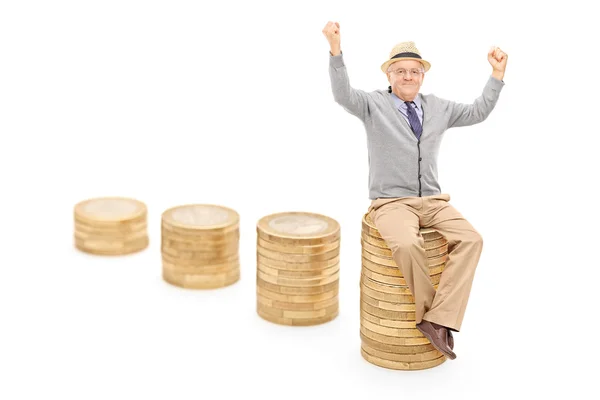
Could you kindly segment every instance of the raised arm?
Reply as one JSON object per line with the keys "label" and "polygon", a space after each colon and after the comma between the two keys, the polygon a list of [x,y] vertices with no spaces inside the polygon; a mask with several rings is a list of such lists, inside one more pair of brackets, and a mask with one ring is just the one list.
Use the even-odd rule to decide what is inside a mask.
{"label": "raised arm", "polygon": [[498,100],[501,91],[505,84],[503,80],[507,61],[507,54],[496,47],[492,47],[488,53],[488,62],[492,65],[493,71],[486,84],[481,95],[475,100],[473,104],[465,104],[453,102],[449,102],[448,110],[450,113],[448,128],[473,125],[484,121],[490,114],[494,108]]}
{"label": "raised arm", "polygon": [[334,100],[344,108],[345,110],[363,120],[364,120],[369,113],[368,96],[366,92],[351,87],[349,79],[341,50],[340,28],[339,23],[329,21],[323,30],[323,33],[328,41],[330,46],[329,72]]}

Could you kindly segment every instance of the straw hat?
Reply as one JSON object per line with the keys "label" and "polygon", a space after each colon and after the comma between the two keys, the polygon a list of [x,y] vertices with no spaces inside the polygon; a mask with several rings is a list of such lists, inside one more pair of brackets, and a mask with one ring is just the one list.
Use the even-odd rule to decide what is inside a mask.
{"label": "straw hat", "polygon": [[386,73],[389,65],[401,60],[415,60],[420,62],[423,64],[425,72],[426,72],[430,69],[431,65],[428,61],[422,59],[419,51],[416,47],[414,41],[408,41],[406,42],[401,42],[395,45],[391,52],[388,60],[382,64],[381,68],[384,73]]}

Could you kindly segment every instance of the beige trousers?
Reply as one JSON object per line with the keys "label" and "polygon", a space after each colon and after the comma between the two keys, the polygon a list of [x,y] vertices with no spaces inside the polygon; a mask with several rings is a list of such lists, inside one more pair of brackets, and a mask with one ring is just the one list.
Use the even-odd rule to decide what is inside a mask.
{"label": "beige trousers", "polygon": [[[460,331],[468,301],[476,268],[482,251],[483,244],[482,237],[472,226],[449,202],[450,198],[449,193],[422,197],[384,198],[373,200],[369,208],[374,224],[392,252],[394,260],[400,269],[415,300],[417,325],[423,319],[443,325],[456,332]],[[419,231],[420,227],[435,229],[448,240],[448,258],[436,292],[430,280],[424,247],[424,241]]]}

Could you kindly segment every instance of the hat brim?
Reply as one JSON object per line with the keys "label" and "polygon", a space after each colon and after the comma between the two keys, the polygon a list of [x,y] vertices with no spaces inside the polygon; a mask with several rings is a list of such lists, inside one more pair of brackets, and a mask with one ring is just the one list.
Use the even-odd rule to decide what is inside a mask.
{"label": "hat brim", "polygon": [[421,62],[423,64],[425,72],[426,72],[431,68],[431,64],[427,61],[423,59],[408,57],[404,57],[406,58],[399,58],[391,59],[385,62],[381,65],[381,70],[385,73],[387,73],[388,66],[396,62],[404,60],[413,60]]}

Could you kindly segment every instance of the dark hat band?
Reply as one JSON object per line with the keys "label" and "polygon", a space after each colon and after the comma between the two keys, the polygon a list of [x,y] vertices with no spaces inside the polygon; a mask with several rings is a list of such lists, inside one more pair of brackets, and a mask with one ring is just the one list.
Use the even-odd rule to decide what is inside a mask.
{"label": "dark hat band", "polygon": [[404,53],[399,53],[393,56],[391,59],[400,58],[405,58],[409,57],[412,58],[416,58],[421,59],[421,56],[418,54],[411,52],[402,52]]}

